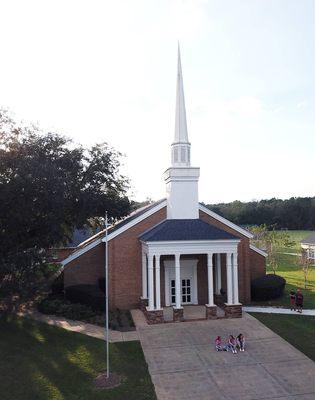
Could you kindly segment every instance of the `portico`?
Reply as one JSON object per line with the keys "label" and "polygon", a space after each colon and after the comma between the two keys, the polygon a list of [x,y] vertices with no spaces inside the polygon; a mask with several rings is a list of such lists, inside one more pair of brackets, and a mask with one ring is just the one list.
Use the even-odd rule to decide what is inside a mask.
{"label": "portico", "polygon": [[[217,313],[214,294],[220,294],[222,282],[222,258],[225,258],[227,297],[227,301],[224,308],[240,306],[238,294],[238,239],[229,240],[179,241],[166,241],[142,242],[142,300],[147,300],[146,312],[150,322],[162,322],[163,314],[162,301],[165,306],[173,306],[173,321],[183,321],[183,306],[187,304],[201,304],[198,300],[198,281],[197,266],[198,260],[195,256],[206,255],[206,269],[207,283],[203,282],[207,287],[207,297],[205,319],[216,318]],[[164,268],[164,298],[161,299],[161,268]]]}

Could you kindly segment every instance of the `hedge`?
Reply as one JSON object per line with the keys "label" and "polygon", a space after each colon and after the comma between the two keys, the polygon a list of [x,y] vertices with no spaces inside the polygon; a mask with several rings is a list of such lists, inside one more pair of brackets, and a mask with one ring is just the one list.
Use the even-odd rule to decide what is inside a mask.
{"label": "hedge", "polygon": [[256,279],[252,281],[251,286],[252,300],[269,300],[277,298],[282,296],[285,287],[286,281],[283,277],[273,274],[268,274],[264,276]]}
{"label": "hedge", "polygon": [[98,285],[92,285],[82,284],[78,285],[70,286],[65,289],[65,297],[73,303],[78,303],[86,305],[97,311],[105,311],[105,295],[100,289]]}

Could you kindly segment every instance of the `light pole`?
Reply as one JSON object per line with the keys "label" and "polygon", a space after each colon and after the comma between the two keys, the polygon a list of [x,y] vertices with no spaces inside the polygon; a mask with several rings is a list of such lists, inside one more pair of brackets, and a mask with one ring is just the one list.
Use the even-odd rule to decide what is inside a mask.
{"label": "light pole", "polygon": [[108,290],[108,240],[108,217],[107,212],[106,210],[105,225],[105,232],[106,230],[105,241],[105,304],[105,325],[106,347],[106,354],[107,376],[107,380],[109,377],[109,370],[110,372],[109,363],[109,320],[108,305],[109,301]]}

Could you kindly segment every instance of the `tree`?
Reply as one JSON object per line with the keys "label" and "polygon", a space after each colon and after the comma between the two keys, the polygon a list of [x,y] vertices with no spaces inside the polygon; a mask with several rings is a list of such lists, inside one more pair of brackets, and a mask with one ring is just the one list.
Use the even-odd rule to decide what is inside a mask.
{"label": "tree", "polygon": [[268,254],[268,263],[272,270],[275,275],[278,267],[279,261],[278,252],[280,247],[286,247],[284,248],[292,247],[295,243],[290,239],[290,235],[285,231],[277,231],[274,226],[270,229],[265,225],[259,225],[261,226],[252,227],[251,230],[254,235],[253,244],[259,247],[264,249]]}
{"label": "tree", "polygon": [[303,274],[304,285],[304,289],[307,289],[307,280],[308,276],[311,271],[312,261],[305,250],[301,248],[297,257],[297,264],[298,266],[301,270]]}
{"label": "tree", "polygon": [[14,122],[3,109],[0,113],[0,269],[0,289],[6,282],[17,283],[25,275],[20,272],[28,267],[20,259],[27,258],[30,272],[36,264],[38,271],[40,262],[44,262],[44,250],[68,242],[74,229],[83,227],[89,218],[102,218],[107,210],[113,222],[121,218],[130,212],[130,203],[126,194],[128,187],[128,179],[119,173],[121,155],[105,143],[95,145],[90,148],[85,148],[58,134],[41,132],[35,127],[23,127]]}

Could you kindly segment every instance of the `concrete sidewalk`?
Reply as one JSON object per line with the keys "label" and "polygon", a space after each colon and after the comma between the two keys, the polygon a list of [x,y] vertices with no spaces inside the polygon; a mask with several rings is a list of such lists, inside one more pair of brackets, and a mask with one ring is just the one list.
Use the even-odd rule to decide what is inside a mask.
{"label": "concrete sidewalk", "polygon": [[[26,317],[55,326],[74,332],[80,333],[99,339],[105,340],[105,329],[99,326],[79,321],[70,320],[65,318],[48,315],[43,314],[35,310],[28,310],[30,311],[16,313],[19,316]],[[119,332],[121,331],[110,330],[109,336],[111,343],[118,342],[123,342],[130,341],[139,340],[139,336],[137,331]]]}
{"label": "concrete sidewalk", "polygon": [[301,313],[295,312],[297,311],[292,311],[289,309],[278,307],[270,307],[266,306],[266,307],[245,306],[244,306],[242,310],[248,312],[267,313],[282,314],[311,316],[315,316],[315,310],[313,309],[306,309]]}
{"label": "concrete sidewalk", "polygon": [[[289,400],[315,400],[315,363],[249,314],[244,313],[243,318],[237,319],[224,319],[176,323],[170,323],[148,326],[141,322],[137,327],[144,353],[155,388],[158,400],[258,400],[266,399]],[[230,334],[238,335],[241,331],[246,336],[246,352],[235,354],[228,352],[216,352],[214,346],[215,337],[219,334],[225,342]]]}

